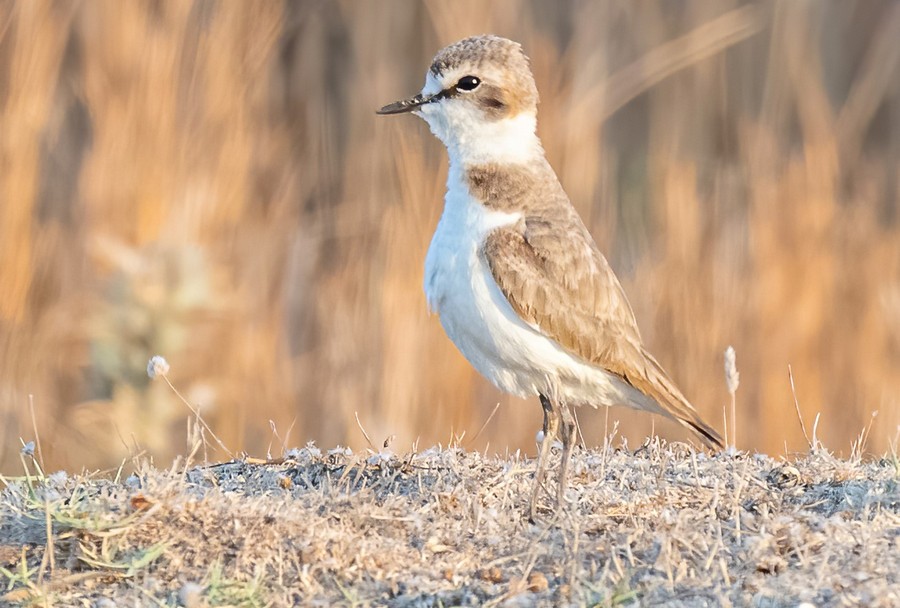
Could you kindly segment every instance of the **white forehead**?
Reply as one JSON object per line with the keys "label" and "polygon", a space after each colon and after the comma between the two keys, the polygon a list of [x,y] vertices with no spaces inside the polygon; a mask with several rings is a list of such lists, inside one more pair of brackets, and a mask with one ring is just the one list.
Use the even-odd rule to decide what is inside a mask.
{"label": "white forehead", "polygon": [[426,96],[431,96],[443,90],[443,83],[429,70],[426,74],[425,83],[421,93]]}

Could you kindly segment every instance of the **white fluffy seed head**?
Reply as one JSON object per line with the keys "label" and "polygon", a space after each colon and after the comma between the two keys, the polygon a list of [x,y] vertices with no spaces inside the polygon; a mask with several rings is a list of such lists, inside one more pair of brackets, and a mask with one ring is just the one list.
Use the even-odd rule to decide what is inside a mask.
{"label": "white fluffy seed head", "polygon": [[736,366],[736,354],[734,349],[732,346],[728,346],[724,354],[724,367],[726,382],[729,393],[734,394],[738,389],[740,380],[740,376]]}
{"label": "white fluffy seed head", "polygon": [[159,355],[155,355],[149,360],[147,368],[148,376],[152,379],[154,379],[158,376],[166,376],[171,368],[165,358]]}

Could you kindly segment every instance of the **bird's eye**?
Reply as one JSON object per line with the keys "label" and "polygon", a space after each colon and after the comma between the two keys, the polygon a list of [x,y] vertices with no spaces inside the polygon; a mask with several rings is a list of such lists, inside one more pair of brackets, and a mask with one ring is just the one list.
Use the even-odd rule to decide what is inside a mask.
{"label": "bird's eye", "polygon": [[456,86],[457,89],[465,91],[471,91],[475,89],[480,85],[481,81],[477,77],[473,76],[463,76],[458,82]]}

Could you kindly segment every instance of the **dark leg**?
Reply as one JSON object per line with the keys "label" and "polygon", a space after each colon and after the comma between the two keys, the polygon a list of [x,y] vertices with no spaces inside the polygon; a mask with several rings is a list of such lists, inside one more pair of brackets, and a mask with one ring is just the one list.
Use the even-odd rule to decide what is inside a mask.
{"label": "dark leg", "polygon": [[543,428],[544,434],[539,452],[534,479],[534,483],[529,510],[529,517],[532,522],[536,521],[537,500],[541,489],[551,446],[558,433],[560,419],[558,410],[553,402],[544,395],[540,395],[540,399],[543,410],[544,418]]}
{"label": "dark leg", "polygon": [[548,431],[548,425],[551,409],[552,411],[552,405],[548,398],[543,395],[539,395],[540,401],[542,406],[543,418],[543,423],[542,430],[545,437]]}
{"label": "dark leg", "polygon": [[565,491],[567,487],[567,480],[568,466],[572,450],[576,441],[576,424],[575,419],[568,404],[561,402],[558,405],[561,421],[561,430],[563,446],[559,473],[557,494],[558,508],[561,509],[565,506]]}

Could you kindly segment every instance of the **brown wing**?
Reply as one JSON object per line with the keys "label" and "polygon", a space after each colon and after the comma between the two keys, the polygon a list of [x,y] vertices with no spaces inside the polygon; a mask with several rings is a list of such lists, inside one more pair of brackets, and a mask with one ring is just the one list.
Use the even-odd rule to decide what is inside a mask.
{"label": "brown wing", "polygon": [[[624,377],[630,375],[632,364],[642,361],[641,339],[632,310],[617,279],[606,261],[586,235],[581,233],[580,222],[566,226],[553,225],[550,218],[527,218],[523,226],[497,229],[487,237],[483,247],[483,254],[499,287],[516,312],[525,320],[579,358]],[[549,238],[551,230],[557,233],[556,238]],[[562,240],[561,233],[570,237]]]}
{"label": "brown wing", "polygon": [[654,358],[643,347],[633,313],[619,282],[579,221],[577,227],[569,224],[567,232],[556,226],[557,234],[577,235],[569,241],[549,237],[550,226],[545,219],[524,221],[524,231],[514,228],[498,229],[488,236],[482,250],[497,285],[520,317],[578,357],[619,376],[660,405],[660,411],[698,433],[708,444],[722,448],[722,441],[717,432],[704,422]]}
{"label": "brown wing", "polygon": [[581,358],[610,370],[620,361],[635,358],[641,340],[633,312],[617,279],[568,199],[549,164],[540,162],[530,165],[513,167],[490,164],[468,168],[468,186],[474,196],[492,210],[514,212],[525,209],[524,220],[515,226],[498,230],[488,235],[482,251],[499,286],[517,312],[544,333]]}
{"label": "brown wing", "polygon": [[526,214],[524,220],[515,226],[496,230],[486,238],[482,251],[497,284],[513,308],[523,319],[576,356],[621,377],[628,383],[657,402],[662,412],[695,431],[710,445],[721,446],[720,436],[703,421],[653,357],[644,349],[633,312],[618,280],[574,210],[567,200],[546,201],[538,213]]}

